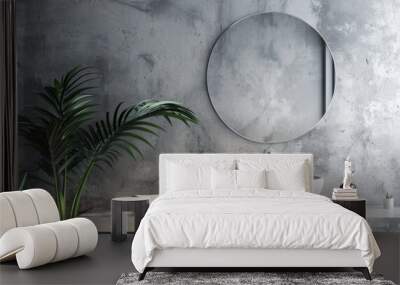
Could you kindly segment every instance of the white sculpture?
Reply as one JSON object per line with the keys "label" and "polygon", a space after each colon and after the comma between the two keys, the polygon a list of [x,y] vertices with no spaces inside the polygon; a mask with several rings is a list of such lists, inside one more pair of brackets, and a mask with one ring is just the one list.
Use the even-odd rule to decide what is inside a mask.
{"label": "white sculpture", "polygon": [[352,181],[352,163],[350,159],[350,157],[347,157],[344,164],[344,174],[343,185],[343,189],[351,189]]}

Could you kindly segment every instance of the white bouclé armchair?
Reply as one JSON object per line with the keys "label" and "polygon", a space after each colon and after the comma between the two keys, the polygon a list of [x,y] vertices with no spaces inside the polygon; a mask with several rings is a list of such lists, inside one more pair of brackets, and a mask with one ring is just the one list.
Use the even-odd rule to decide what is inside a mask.
{"label": "white boucl\u00e9 armchair", "polygon": [[26,269],[86,254],[95,249],[98,239],[98,233],[96,227],[90,220],[83,218],[76,218],[60,221],[59,213],[53,199],[49,193],[42,189],[30,189],[30,190],[6,192],[0,193],[0,262],[12,259],[16,259],[20,269]]}

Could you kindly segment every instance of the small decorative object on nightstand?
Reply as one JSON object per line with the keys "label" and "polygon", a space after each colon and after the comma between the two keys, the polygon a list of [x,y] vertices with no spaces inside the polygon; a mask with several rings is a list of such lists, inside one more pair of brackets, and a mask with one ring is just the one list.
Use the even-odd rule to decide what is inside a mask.
{"label": "small decorative object on nightstand", "polygon": [[344,164],[345,165],[344,170],[343,186],[340,188],[347,189],[351,189],[352,187],[352,176],[353,172],[352,167],[352,163],[350,159],[350,157],[347,157]]}
{"label": "small decorative object on nightstand", "polygon": [[128,224],[128,212],[134,212],[135,220],[135,232],[139,226],[141,220],[144,216],[148,208],[149,204],[150,197],[146,196],[138,197],[121,197],[113,198],[111,202],[111,216],[112,224],[111,235],[113,241],[122,241],[127,238]]}
{"label": "small decorative object on nightstand", "polygon": [[361,216],[361,217],[366,218],[366,200],[364,199],[344,200],[342,200],[332,199],[333,202],[340,205],[345,208],[356,213]]}
{"label": "small decorative object on nightstand", "polygon": [[385,196],[384,203],[384,209],[393,210],[394,208],[394,199],[392,195],[388,192],[387,192]]}
{"label": "small decorative object on nightstand", "polygon": [[335,188],[333,189],[332,198],[334,200],[357,200],[359,199],[358,192],[356,185],[352,182],[352,173],[353,175],[352,163],[349,157],[347,157],[345,161],[344,174],[343,183],[341,184],[339,188]]}

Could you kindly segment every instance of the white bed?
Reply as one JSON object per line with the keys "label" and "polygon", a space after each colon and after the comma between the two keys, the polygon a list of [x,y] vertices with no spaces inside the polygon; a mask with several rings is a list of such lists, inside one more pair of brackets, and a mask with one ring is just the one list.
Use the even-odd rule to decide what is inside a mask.
{"label": "white bed", "polygon": [[[142,278],[149,269],[157,267],[235,267],[239,268],[250,267],[351,267],[361,269],[368,279],[375,259],[381,254],[367,222],[359,216],[331,202],[328,198],[312,193],[313,159],[311,154],[161,154],[159,162],[159,185],[160,197],[153,202],[137,230],[132,246],[132,261]],[[214,189],[216,184],[209,189],[201,183],[209,178],[202,171],[210,166],[216,174],[221,169],[221,173],[235,173],[235,183],[239,183],[239,173],[231,170],[239,170],[242,176],[248,173],[250,177],[255,169],[266,167],[269,174],[268,180],[275,190],[260,188],[230,188]],[[190,173],[185,170],[192,167],[200,169],[197,177],[190,177]],[[177,165],[183,166],[178,175],[169,170]],[[245,181],[244,185],[253,185],[253,181]],[[193,189],[186,189],[193,180]],[[299,165],[303,165],[302,172],[299,176]],[[296,187],[304,182],[304,189]],[[294,189],[283,189],[289,187]]]}

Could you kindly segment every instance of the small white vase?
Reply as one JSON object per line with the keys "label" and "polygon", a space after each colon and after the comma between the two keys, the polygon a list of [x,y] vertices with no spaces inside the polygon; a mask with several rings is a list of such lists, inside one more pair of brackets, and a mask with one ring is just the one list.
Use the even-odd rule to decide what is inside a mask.
{"label": "small white vase", "polygon": [[394,198],[388,198],[390,199],[385,198],[384,201],[384,207],[385,209],[389,209],[390,210],[394,208]]}
{"label": "small white vase", "polygon": [[317,194],[321,194],[324,184],[324,180],[323,178],[318,176],[314,176],[312,184],[312,192]]}

